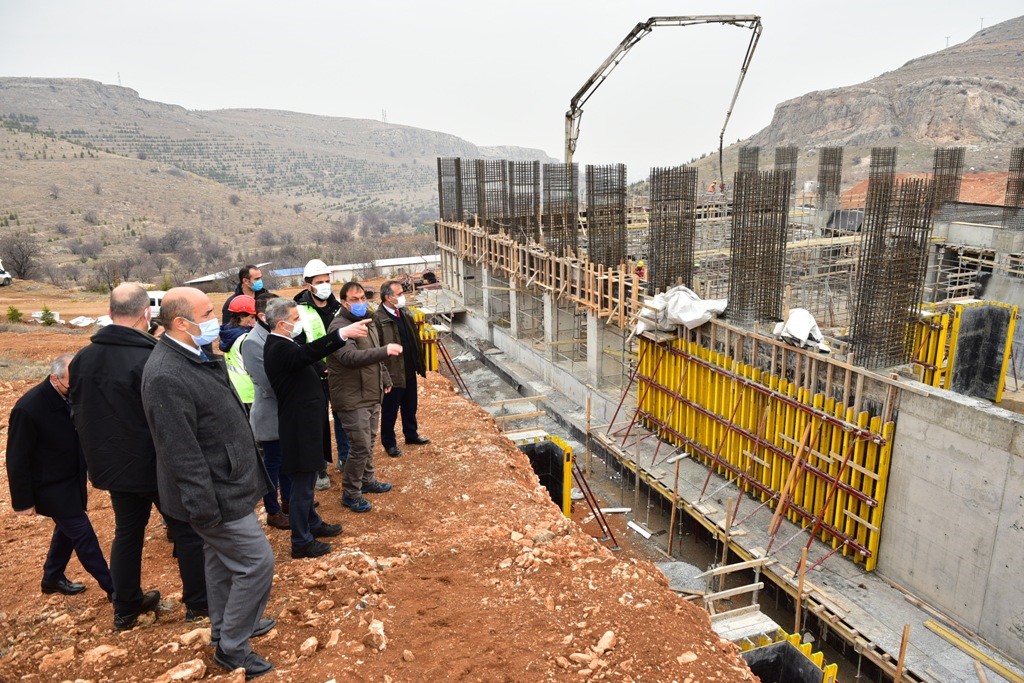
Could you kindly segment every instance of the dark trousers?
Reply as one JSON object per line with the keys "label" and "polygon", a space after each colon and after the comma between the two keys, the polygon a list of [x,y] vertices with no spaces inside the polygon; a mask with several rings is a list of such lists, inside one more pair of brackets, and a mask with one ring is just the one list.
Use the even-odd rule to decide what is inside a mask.
{"label": "dark trousers", "polygon": [[318,528],[323,522],[314,506],[314,488],[317,476],[316,472],[291,474],[291,496],[289,504],[289,518],[291,530],[291,542],[293,548],[298,548],[306,545],[314,540],[312,530]]}
{"label": "dark trousers", "polygon": [[332,431],[330,421],[330,400],[329,385],[327,379],[323,378],[321,383],[326,400],[326,407],[322,421],[322,433],[323,453],[325,462],[329,463],[333,461],[332,448]]}
{"label": "dark trousers", "polygon": [[401,414],[403,435],[406,440],[414,439],[418,434],[418,428],[416,415],[418,407],[416,374],[406,377],[406,386],[402,388],[393,388],[383,396],[381,411],[381,424],[380,428],[381,442],[385,449],[390,448],[397,445],[395,427],[398,415]]}
{"label": "dark trousers", "polygon": [[338,456],[337,459],[337,469],[342,472],[351,449],[351,445],[350,440],[339,417],[338,412],[334,412],[333,417],[334,430]]}
{"label": "dark trousers", "polygon": [[273,490],[263,497],[264,508],[269,516],[280,512],[282,508],[278,500],[278,492],[280,492],[280,503],[289,504],[290,497],[291,483],[289,476],[280,473],[281,459],[280,441],[274,441],[259,442],[263,452],[265,467],[274,486]]}
{"label": "dark trousers", "polygon": [[[141,574],[142,552],[146,530],[152,507],[159,509],[158,492],[110,492],[110,496],[115,518],[115,533],[110,555],[110,566],[114,588],[113,602],[115,614],[126,614],[136,611],[142,603]],[[177,560],[182,583],[182,601],[190,608],[206,608],[207,602],[203,548],[203,542],[188,523],[165,516],[168,531],[174,546],[173,555]]]}
{"label": "dark trousers", "polygon": [[101,588],[108,593],[113,592],[114,588],[110,571],[101,549],[93,527],[85,512],[72,517],[53,518],[55,527],[43,569],[43,580],[51,584],[66,578],[65,571],[72,553],[76,553],[81,564],[97,581]]}

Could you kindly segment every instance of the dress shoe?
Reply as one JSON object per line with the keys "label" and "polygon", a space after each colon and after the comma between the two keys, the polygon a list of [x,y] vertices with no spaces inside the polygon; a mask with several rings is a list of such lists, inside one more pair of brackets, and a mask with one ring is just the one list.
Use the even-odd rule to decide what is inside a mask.
{"label": "dress shoe", "polygon": [[84,584],[70,581],[63,577],[54,582],[43,580],[41,584],[42,593],[47,594],[59,593],[65,595],[76,595],[85,591],[86,587]]}
{"label": "dress shoe", "polygon": [[356,498],[352,498],[346,495],[343,495],[341,501],[343,505],[358,513],[362,513],[370,511],[372,508],[372,504],[364,498],[360,497]]}
{"label": "dress shoe", "polygon": [[292,559],[311,558],[319,557],[328,553],[331,551],[331,544],[315,540],[300,547],[292,547],[291,553]]}
{"label": "dress shoe", "polygon": [[385,493],[392,489],[392,484],[390,483],[378,481],[374,481],[369,484],[364,484],[362,487],[362,492],[374,494]]}
{"label": "dress shoe", "polygon": [[273,670],[274,666],[270,662],[253,652],[250,652],[243,661],[238,661],[228,658],[221,650],[218,645],[215,651],[213,661],[219,666],[229,671],[233,671],[239,668],[243,668],[245,672],[245,679],[250,680],[266,674]]}
{"label": "dress shoe", "polygon": [[140,614],[150,611],[154,611],[159,606],[160,600],[160,595],[159,591],[154,590],[144,593],[141,604],[135,611],[127,613],[114,615],[114,625],[115,629],[120,631],[132,629],[135,625]]}
{"label": "dress shoe", "polygon": [[396,445],[385,449],[387,454],[391,457],[401,457],[402,453],[401,449]]}
{"label": "dress shoe", "polygon": [[423,437],[417,434],[414,438],[410,439],[405,439],[405,443],[409,445],[425,445],[430,443],[430,439]]}
{"label": "dress shoe", "polygon": [[266,522],[268,526],[279,529],[290,529],[290,523],[289,518],[282,510],[272,515],[267,515]]}
{"label": "dress shoe", "polygon": [[197,606],[195,607],[186,607],[186,611],[185,618],[186,622],[192,622],[199,621],[205,618],[209,618],[209,610],[207,606]]}
{"label": "dress shoe", "polygon": [[331,524],[324,522],[319,526],[311,531],[315,538],[331,537],[339,535],[342,533],[342,525],[338,524]]}

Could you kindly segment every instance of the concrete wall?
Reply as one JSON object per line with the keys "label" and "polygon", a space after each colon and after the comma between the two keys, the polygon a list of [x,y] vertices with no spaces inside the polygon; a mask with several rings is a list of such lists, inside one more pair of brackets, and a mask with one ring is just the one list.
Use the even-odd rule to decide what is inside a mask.
{"label": "concrete wall", "polygon": [[934,388],[926,397],[905,393],[901,396],[884,517],[878,571],[947,613],[1019,661],[1024,659],[1024,592],[1020,578],[1024,563],[1024,418],[981,401]]}

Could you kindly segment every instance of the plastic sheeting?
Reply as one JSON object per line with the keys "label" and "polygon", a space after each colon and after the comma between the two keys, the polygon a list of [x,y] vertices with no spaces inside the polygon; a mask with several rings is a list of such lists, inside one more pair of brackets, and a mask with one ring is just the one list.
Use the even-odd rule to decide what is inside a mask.
{"label": "plastic sheeting", "polygon": [[671,331],[678,325],[682,325],[689,329],[693,329],[706,323],[715,315],[724,311],[729,303],[726,299],[703,300],[689,288],[678,285],[645,301],[645,307],[638,321],[635,332],[638,335],[650,330]]}
{"label": "plastic sheeting", "polygon": [[813,347],[823,353],[828,353],[832,350],[826,343],[813,315],[805,309],[795,308],[790,311],[789,316],[785,322],[778,323],[772,332],[784,342],[803,348]]}

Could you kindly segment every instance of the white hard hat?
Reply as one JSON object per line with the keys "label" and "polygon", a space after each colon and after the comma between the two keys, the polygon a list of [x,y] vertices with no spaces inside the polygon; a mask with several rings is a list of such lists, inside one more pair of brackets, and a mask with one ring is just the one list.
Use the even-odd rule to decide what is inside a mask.
{"label": "white hard hat", "polygon": [[331,272],[327,265],[320,259],[311,259],[305,266],[303,270],[303,278],[306,279],[322,275],[330,275]]}

